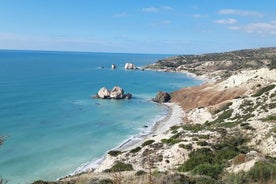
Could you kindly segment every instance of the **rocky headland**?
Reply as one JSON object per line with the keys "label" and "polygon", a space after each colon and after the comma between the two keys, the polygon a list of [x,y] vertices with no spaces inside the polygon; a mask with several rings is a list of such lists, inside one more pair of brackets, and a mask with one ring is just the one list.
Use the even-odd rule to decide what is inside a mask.
{"label": "rocky headland", "polygon": [[[144,68],[158,71],[179,72],[187,73],[194,77],[202,78],[207,82],[199,86],[181,89],[172,93],[164,92],[158,93],[154,100],[167,105],[170,110],[170,116],[156,124],[152,132],[143,140],[133,145],[109,151],[104,161],[95,170],[62,179],[56,183],[159,183],[182,183],[201,184],[264,183],[271,184],[276,183],[276,54],[276,48],[263,48],[261,49],[243,50],[223,53],[199,55],[179,56],[167,58]],[[39,180],[37,183],[46,183]]]}

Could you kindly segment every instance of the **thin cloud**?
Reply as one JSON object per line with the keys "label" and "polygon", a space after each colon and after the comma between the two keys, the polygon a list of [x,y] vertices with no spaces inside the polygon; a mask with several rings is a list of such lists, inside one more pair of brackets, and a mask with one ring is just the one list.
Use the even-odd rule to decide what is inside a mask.
{"label": "thin cloud", "polygon": [[175,9],[170,6],[163,6],[161,9],[168,11],[171,11]]}
{"label": "thin cloud", "polygon": [[158,26],[171,24],[171,21],[169,20],[162,20],[164,21],[156,22],[155,22],[150,25],[155,27]]}
{"label": "thin cloud", "polygon": [[223,25],[233,24],[237,23],[237,20],[232,18],[227,18],[229,19],[222,19],[213,21],[218,24],[225,24]]}
{"label": "thin cloud", "polygon": [[276,35],[276,21],[271,21],[273,22],[262,22],[249,24],[246,26],[245,27],[246,32],[251,33],[255,33],[264,35],[268,34],[272,35]]}
{"label": "thin cloud", "polygon": [[112,16],[114,17],[118,17],[116,18],[120,17],[124,17],[128,16],[128,13],[124,12],[119,12],[121,13],[117,13]]}
{"label": "thin cloud", "polygon": [[154,7],[149,7],[147,8],[142,8],[141,10],[142,12],[151,13],[156,13],[160,10],[158,8]]}
{"label": "thin cloud", "polygon": [[193,14],[192,17],[195,18],[207,18],[209,16],[205,14]]}
{"label": "thin cloud", "polygon": [[264,15],[259,12],[255,11],[242,10],[234,9],[221,9],[223,10],[219,10],[218,13],[222,15],[232,15],[247,16],[252,16],[261,17]]}
{"label": "thin cloud", "polygon": [[141,11],[147,13],[156,13],[162,11],[170,11],[175,10],[170,6],[164,6],[160,7],[150,7],[142,8]]}

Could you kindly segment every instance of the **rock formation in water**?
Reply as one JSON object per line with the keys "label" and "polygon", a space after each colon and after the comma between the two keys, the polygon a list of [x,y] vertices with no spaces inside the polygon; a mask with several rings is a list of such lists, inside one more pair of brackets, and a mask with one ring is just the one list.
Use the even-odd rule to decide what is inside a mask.
{"label": "rock formation in water", "polygon": [[124,91],[121,87],[117,86],[115,86],[111,89],[113,90],[108,90],[107,88],[103,87],[102,87],[94,97],[94,98],[107,99],[130,99],[132,96],[133,95],[129,93],[125,94],[124,95]]}
{"label": "rock formation in water", "polygon": [[160,103],[164,103],[169,102],[171,98],[170,94],[166,92],[160,91],[153,100],[155,102]]}
{"label": "rock formation in water", "polygon": [[125,65],[125,69],[129,69],[134,70],[138,68],[132,63],[126,63]]}

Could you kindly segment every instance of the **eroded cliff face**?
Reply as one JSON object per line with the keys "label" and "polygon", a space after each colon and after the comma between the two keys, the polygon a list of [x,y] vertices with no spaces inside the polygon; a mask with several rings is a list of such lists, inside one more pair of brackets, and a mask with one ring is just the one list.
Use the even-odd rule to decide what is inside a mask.
{"label": "eroded cliff face", "polygon": [[184,110],[188,110],[196,108],[205,107],[207,107],[211,105],[215,105],[221,103],[225,101],[244,96],[248,90],[247,88],[237,88],[237,87],[230,89],[226,89],[220,90],[217,88],[217,84],[206,84],[198,87],[194,87],[186,88],[171,93],[171,102],[178,103]]}

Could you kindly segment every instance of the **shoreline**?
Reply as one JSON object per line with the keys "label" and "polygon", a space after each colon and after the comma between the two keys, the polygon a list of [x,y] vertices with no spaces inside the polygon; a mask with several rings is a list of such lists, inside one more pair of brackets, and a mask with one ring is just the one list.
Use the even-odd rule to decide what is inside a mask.
{"label": "shoreline", "polygon": [[153,123],[152,127],[150,129],[149,133],[142,135],[137,134],[131,137],[124,141],[120,144],[112,149],[107,151],[103,156],[93,161],[85,163],[80,166],[71,173],[65,176],[59,178],[56,180],[61,180],[76,176],[80,174],[89,172],[96,173],[101,172],[108,167],[106,166],[108,165],[112,165],[114,161],[109,159],[111,158],[108,154],[109,151],[114,150],[125,152],[142,145],[145,140],[152,138],[157,138],[164,135],[170,128],[172,126],[180,124],[182,122],[183,114],[184,116],[184,111],[181,106],[176,103],[164,103],[162,104],[158,104],[164,106],[167,108],[167,112],[165,116],[161,119]]}
{"label": "shoreline", "polygon": [[[135,148],[142,145],[144,141],[149,139],[155,137],[161,140],[160,137],[164,137],[166,132],[173,126],[181,124],[183,122],[182,119],[184,116],[184,110],[179,104],[175,103],[162,103],[161,105],[166,106],[168,113],[162,119],[152,123],[153,124],[148,134],[138,136],[141,133],[139,133],[123,141],[117,146],[110,150],[106,152],[99,158],[93,161],[85,163],[80,166],[71,173],[63,177],[58,178],[57,180],[61,180],[69,177],[73,177],[80,174],[88,172],[97,173],[101,172],[106,169],[106,165],[112,165],[114,160],[110,160],[108,152],[114,150],[125,152]],[[217,80],[208,76],[199,76],[193,73],[186,71],[174,71],[170,70],[170,71],[163,70],[145,69],[148,70],[158,72],[169,72],[183,74],[190,78],[202,81],[198,86],[205,84],[217,82],[215,81]]]}

